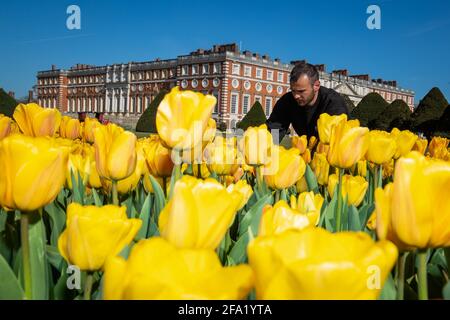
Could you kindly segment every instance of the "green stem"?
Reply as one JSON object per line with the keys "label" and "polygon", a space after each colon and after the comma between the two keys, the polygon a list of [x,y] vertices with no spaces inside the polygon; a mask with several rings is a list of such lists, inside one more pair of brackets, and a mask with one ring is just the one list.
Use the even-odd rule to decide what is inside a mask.
{"label": "green stem", "polygon": [[[172,155],[174,163],[173,171],[170,183],[170,190],[168,199],[169,201],[172,197],[173,193],[175,184],[182,176],[181,169],[182,162],[181,161],[181,150],[174,150],[176,149],[172,150]],[[194,165],[193,163],[192,166]]]}
{"label": "green stem", "polygon": [[404,300],[404,292],[405,272],[405,265],[408,252],[403,252],[402,254],[401,252],[397,262],[397,300]]}
{"label": "green stem", "polygon": [[262,166],[256,166],[255,170],[256,174],[256,186],[259,192],[262,193],[263,176],[262,173]]}
{"label": "green stem", "polygon": [[91,294],[93,283],[93,273],[91,272],[87,272],[87,275],[85,283],[84,294],[84,300],[91,300]]}
{"label": "green stem", "polygon": [[163,191],[166,198],[167,198],[167,177],[164,177],[162,178],[163,182]]}
{"label": "green stem", "polygon": [[279,202],[280,198],[280,196],[281,190],[276,190],[275,193],[275,203]]}
{"label": "green stem", "polygon": [[118,190],[117,187],[117,181],[113,180],[112,183],[112,198],[113,204],[119,206]]}
{"label": "green stem", "polygon": [[26,299],[31,300],[32,298],[32,292],[31,269],[30,253],[29,238],[29,213],[21,212],[21,239],[22,251],[23,267],[23,271],[25,291],[25,295]]}
{"label": "green stem", "polygon": [[338,198],[337,203],[336,222],[336,232],[340,232],[341,230],[341,219],[343,203],[342,202],[342,184],[343,170],[339,168],[338,169],[339,180],[338,183]]}
{"label": "green stem", "polygon": [[444,254],[446,259],[447,265],[447,273],[450,277],[450,247],[446,247],[445,249],[444,247]]}
{"label": "green stem", "polygon": [[427,250],[419,250],[418,253],[419,266],[418,267],[418,292],[419,300],[428,300],[428,296],[427,277]]}

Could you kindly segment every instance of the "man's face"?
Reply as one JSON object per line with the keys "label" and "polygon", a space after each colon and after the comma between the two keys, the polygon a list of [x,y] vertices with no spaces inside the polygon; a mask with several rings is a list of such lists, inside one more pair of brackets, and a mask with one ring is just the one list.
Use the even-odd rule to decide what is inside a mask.
{"label": "man's face", "polygon": [[307,75],[303,75],[295,82],[291,83],[291,91],[295,100],[301,107],[312,105],[316,101],[317,93],[320,87],[320,83],[321,82],[317,81],[313,84],[310,83],[310,80]]}

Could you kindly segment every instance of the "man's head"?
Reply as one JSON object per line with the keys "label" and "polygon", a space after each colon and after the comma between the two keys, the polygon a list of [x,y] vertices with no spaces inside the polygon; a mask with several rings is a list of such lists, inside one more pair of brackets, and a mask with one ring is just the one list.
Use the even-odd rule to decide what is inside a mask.
{"label": "man's head", "polygon": [[316,102],[318,94],[320,87],[319,75],[316,67],[310,64],[306,63],[300,63],[296,64],[292,71],[290,76],[290,80],[291,90],[294,98],[300,106],[311,106]]}

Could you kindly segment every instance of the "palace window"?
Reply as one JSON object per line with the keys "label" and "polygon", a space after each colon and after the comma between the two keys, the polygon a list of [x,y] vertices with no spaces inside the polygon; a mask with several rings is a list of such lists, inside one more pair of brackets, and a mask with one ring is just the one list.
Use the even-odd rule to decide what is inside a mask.
{"label": "palace window", "polygon": [[232,93],[231,96],[231,112],[232,114],[236,114],[237,113],[238,103],[239,97],[237,93]]}
{"label": "palace window", "polygon": [[249,108],[250,100],[250,95],[243,95],[243,99],[242,112],[244,115],[247,114]]}
{"label": "palace window", "polygon": [[244,76],[247,77],[251,77],[252,67],[250,66],[245,66],[244,69]]}
{"label": "palace window", "polygon": [[256,78],[258,79],[262,79],[262,75],[263,69],[260,68],[256,68]]}

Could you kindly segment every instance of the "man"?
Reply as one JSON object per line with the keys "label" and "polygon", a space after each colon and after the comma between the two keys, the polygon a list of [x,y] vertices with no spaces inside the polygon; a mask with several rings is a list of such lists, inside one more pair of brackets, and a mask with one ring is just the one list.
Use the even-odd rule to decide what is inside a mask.
{"label": "man", "polygon": [[271,114],[267,121],[267,125],[269,130],[279,129],[279,141],[281,141],[288,131],[291,124],[298,135],[317,136],[318,138],[317,121],[322,113],[327,113],[331,115],[348,114],[348,110],[344,100],[337,92],[332,89],[321,87],[318,72],[315,66],[307,63],[298,63],[293,69],[290,76],[291,91],[282,96],[275,105]]}

